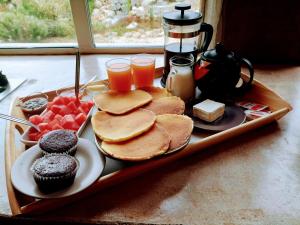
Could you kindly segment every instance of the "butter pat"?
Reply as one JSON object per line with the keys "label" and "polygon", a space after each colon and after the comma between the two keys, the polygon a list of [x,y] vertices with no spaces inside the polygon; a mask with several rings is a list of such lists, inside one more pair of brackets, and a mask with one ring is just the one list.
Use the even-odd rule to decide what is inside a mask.
{"label": "butter pat", "polygon": [[225,110],[225,104],[217,102],[208,99],[204,101],[193,106],[193,116],[198,117],[198,118],[208,122],[212,122],[223,115]]}

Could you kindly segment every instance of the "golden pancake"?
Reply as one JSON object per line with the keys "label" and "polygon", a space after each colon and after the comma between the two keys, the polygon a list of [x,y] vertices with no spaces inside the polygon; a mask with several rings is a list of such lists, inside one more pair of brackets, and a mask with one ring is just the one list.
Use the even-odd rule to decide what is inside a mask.
{"label": "golden pancake", "polygon": [[193,123],[192,119],[186,116],[182,115],[168,114],[164,114],[166,115],[161,115],[157,116],[156,121],[156,123],[166,129],[171,138],[170,149],[171,150],[179,147],[186,143],[190,137],[193,129]]}
{"label": "golden pancake", "polygon": [[139,109],[132,112],[122,115],[114,115],[107,113],[103,111],[98,112],[94,115],[92,117],[91,121],[93,129],[95,133],[100,139],[111,142],[119,142],[127,140],[139,135],[148,130],[152,127],[155,122],[156,117],[154,113],[150,111],[143,109]]}
{"label": "golden pancake", "polygon": [[169,148],[170,141],[170,137],[163,127],[159,127],[161,126],[155,124],[150,130],[143,134],[130,140],[124,142],[116,143],[111,143],[103,141],[101,147],[107,154],[111,156],[122,160],[133,161],[139,161],[149,159],[155,156],[160,155],[166,152]]}
{"label": "golden pancake", "polygon": [[173,95],[169,92],[168,92],[166,88],[154,87],[145,87],[141,89],[147,92],[152,96],[153,100],[156,99],[158,99],[164,97],[172,96]]}
{"label": "golden pancake", "polygon": [[147,105],[142,108],[149,110],[153,112],[157,115],[168,114],[178,114],[180,115],[184,113],[185,108],[185,104],[183,100],[176,96],[173,96],[169,97],[165,97],[153,100]]}
{"label": "golden pancake", "polygon": [[148,103],[152,100],[152,96],[146,92],[141,90],[136,90],[134,91],[126,92],[122,92],[108,91],[100,94],[94,97],[94,101],[97,107],[103,111],[105,111],[114,114],[123,114],[128,112],[143,105]]}

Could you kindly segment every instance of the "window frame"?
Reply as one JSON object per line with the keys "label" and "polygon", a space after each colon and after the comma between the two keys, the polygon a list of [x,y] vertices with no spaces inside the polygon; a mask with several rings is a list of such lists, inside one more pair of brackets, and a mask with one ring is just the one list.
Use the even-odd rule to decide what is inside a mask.
{"label": "window frame", "polygon": [[122,54],[147,53],[158,54],[163,53],[163,44],[131,43],[106,43],[100,44],[94,42],[91,19],[89,12],[88,0],[69,0],[77,39],[77,43],[10,43],[0,44],[0,55],[21,55],[40,54],[38,55],[47,54],[74,54],[79,48],[79,52],[83,54]]}

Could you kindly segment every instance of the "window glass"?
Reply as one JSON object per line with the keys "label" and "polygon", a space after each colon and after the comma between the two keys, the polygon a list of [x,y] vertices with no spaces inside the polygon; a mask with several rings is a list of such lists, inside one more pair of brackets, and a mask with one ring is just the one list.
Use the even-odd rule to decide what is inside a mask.
{"label": "window glass", "polygon": [[0,43],[55,43],[76,42],[76,37],[75,32],[69,0],[0,0]]}
{"label": "window glass", "polygon": [[[96,0],[89,0],[89,4],[93,30],[95,43],[124,43],[122,44],[147,43],[157,45],[163,45],[163,40],[162,17],[164,12],[175,10],[174,9],[175,4],[182,1],[174,0]],[[200,0],[190,0],[184,2],[190,2],[193,10],[199,10]]]}

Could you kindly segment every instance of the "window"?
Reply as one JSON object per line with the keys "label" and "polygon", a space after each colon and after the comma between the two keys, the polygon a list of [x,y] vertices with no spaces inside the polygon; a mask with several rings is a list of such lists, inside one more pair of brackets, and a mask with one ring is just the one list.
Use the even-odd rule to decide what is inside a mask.
{"label": "window", "polygon": [[61,43],[76,42],[76,37],[69,0],[20,0],[16,1],[12,0],[0,0],[0,43]]}
{"label": "window", "polygon": [[[163,45],[164,37],[162,26],[162,17],[164,12],[175,10],[174,9],[175,4],[179,2],[174,0],[164,1],[166,0],[110,0],[112,1],[104,0],[94,0],[90,7],[92,25],[94,36],[94,40],[96,44],[101,43],[120,43],[124,44],[129,43],[139,43],[157,45]],[[194,10],[199,10],[199,0],[189,0]]]}
{"label": "window", "polygon": [[[38,53],[51,53],[59,51],[56,47],[78,47],[82,53],[91,53],[105,52],[109,53],[138,52],[140,51],[157,53],[162,52],[164,37],[162,26],[162,17],[163,13],[174,9],[174,5],[181,0],[50,0],[0,0],[0,54],[6,52],[21,53],[37,53],[36,49],[27,49],[27,51],[23,51],[22,47],[39,47]],[[192,10],[199,10],[200,0],[188,0],[192,5]],[[75,49],[65,50],[62,52],[74,52]],[[11,52],[11,47],[19,49],[18,51],[12,50]]]}

